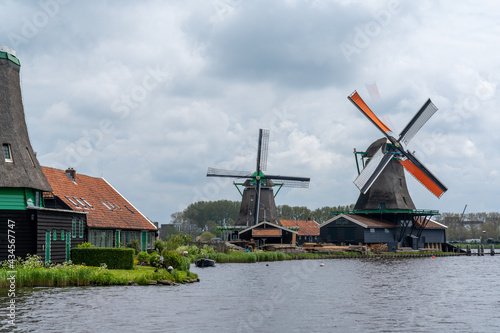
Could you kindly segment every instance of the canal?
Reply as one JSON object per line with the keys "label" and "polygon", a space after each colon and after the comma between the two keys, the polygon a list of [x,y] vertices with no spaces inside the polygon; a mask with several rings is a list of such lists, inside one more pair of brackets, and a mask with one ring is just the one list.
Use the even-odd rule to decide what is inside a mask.
{"label": "canal", "polygon": [[199,276],[202,282],[178,286],[138,286],[49,288],[19,289],[16,296],[16,327],[6,327],[8,299],[5,290],[0,291],[0,332],[244,332],[452,332],[500,332],[500,256],[468,257],[452,257],[389,259],[353,259],[307,260],[246,264],[220,264],[213,268],[192,268]]}

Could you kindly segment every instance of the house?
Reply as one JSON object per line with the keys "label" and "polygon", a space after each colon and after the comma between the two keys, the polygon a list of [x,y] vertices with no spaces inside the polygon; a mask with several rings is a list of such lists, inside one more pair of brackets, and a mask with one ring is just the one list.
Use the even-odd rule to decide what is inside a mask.
{"label": "house", "polygon": [[139,241],[141,251],[146,251],[153,248],[153,243],[158,233],[157,227],[137,209],[110,184],[103,178],[98,178],[76,173],[74,169],[61,170],[43,166],[43,171],[52,189],[52,193],[44,198],[46,207],[68,210],[85,214],[87,226],[84,237],[89,242],[98,247],[118,247],[127,245],[134,239]]}
{"label": "house", "polygon": [[422,216],[409,219],[402,219],[395,222],[383,219],[388,216],[384,214],[377,215],[361,214],[340,214],[320,224],[320,238],[323,243],[346,244],[370,244],[387,243],[389,251],[396,251],[401,243],[410,245],[412,249],[425,248],[442,249],[442,244],[445,243],[445,231],[447,227],[427,217]]}
{"label": "house", "polygon": [[52,192],[51,187],[45,176],[32,148],[26,125],[20,85],[20,71],[21,63],[12,49],[0,45],[0,143],[3,147],[0,162],[0,261],[33,254],[39,255],[46,262],[60,263],[68,260],[71,248],[84,241],[83,232],[86,227],[86,214],[82,212],[60,209],[54,209],[46,208],[43,194]]}
{"label": "house", "polygon": [[238,240],[249,241],[254,241],[257,247],[262,247],[267,244],[295,244],[298,233],[297,231],[289,229],[280,225],[265,221],[263,221],[255,225],[244,229],[238,232]]}
{"label": "house", "polygon": [[298,228],[297,243],[302,244],[307,242],[311,243],[315,242],[319,242],[319,238],[320,230],[319,225],[317,222],[309,220],[305,221],[285,220],[280,220],[281,225],[288,228]]}

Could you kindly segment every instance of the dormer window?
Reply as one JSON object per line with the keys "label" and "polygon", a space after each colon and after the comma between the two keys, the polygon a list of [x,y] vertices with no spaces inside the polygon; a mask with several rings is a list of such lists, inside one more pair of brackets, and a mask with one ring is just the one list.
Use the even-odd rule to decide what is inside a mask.
{"label": "dormer window", "polygon": [[10,144],[3,144],[3,149],[4,157],[6,162],[13,162],[11,148]]}

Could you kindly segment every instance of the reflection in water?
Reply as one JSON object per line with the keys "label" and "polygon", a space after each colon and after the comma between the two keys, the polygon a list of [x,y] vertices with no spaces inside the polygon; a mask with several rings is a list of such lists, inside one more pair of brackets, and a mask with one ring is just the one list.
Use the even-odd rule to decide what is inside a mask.
{"label": "reflection in water", "polygon": [[[277,332],[419,332],[440,331],[469,332],[500,331],[500,302],[499,291],[500,261],[499,257],[461,257],[402,259],[307,260],[248,264],[220,264],[213,268],[200,269],[193,266],[192,270],[200,275],[201,282],[182,286],[139,286],[60,288],[39,288],[18,290],[16,301],[16,329],[2,327],[0,331],[39,332]],[[0,320],[3,326],[6,322],[6,291],[0,292]]]}

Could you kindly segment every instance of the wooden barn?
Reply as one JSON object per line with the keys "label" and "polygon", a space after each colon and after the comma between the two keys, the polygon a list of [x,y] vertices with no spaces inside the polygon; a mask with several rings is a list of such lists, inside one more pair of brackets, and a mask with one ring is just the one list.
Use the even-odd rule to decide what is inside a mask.
{"label": "wooden barn", "polygon": [[10,259],[14,257],[24,257],[28,254],[36,254],[41,256],[45,262],[63,262],[69,259],[69,249],[84,241],[83,232],[86,227],[86,214],[82,212],[75,212],[62,209],[49,209],[45,207],[44,193],[50,193],[52,189],[42,170],[31,145],[26,124],[20,86],[20,63],[13,50],[0,46],[0,136],[3,156],[0,161],[0,260]]}
{"label": "wooden barn", "polygon": [[[429,215],[423,215],[416,217],[412,215],[404,217],[400,214],[391,216],[386,212],[379,214],[363,214],[363,211],[356,214],[340,214],[325,222],[320,227],[320,238],[323,243],[331,243],[339,245],[344,244],[349,245],[386,243],[390,251],[395,251],[402,247],[407,247],[416,250],[422,248],[429,248],[442,250],[442,244],[445,243],[445,226],[431,219]],[[416,214],[413,210],[410,214]]]}
{"label": "wooden barn", "polygon": [[51,197],[45,197],[46,207],[57,209],[62,209],[85,214],[87,218],[87,228],[84,232],[85,240],[98,247],[118,247],[127,245],[134,239],[139,241],[141,251],[146,251],[153,248],[153,243],[159,233],[157,227],[137,209],[110,184],[103,178],[98,178],[76,173],[74,169],[61,170],[43,166],[43,171],[53,189]]}
{"label": "wooden barn", "polygon": [[272,223],[265,221],[263,221],[255,225],[244,229],[238,232],[239,240],[248,241],[253,241],[257,247],[262,247],[269,244],[289,244],[293,245],[296,243],[298,232],[282,226]]}
{"label": "wooden barn", "polygon": [[317,243],[321,240],[319,239],[320,231],[319,225],[317,222],[309,220],[305,221],[287,220],[280,220],[281,225],[288,228],[295,228],[298,233],[297,238],[297,243],[300,245],[304,243]]}

